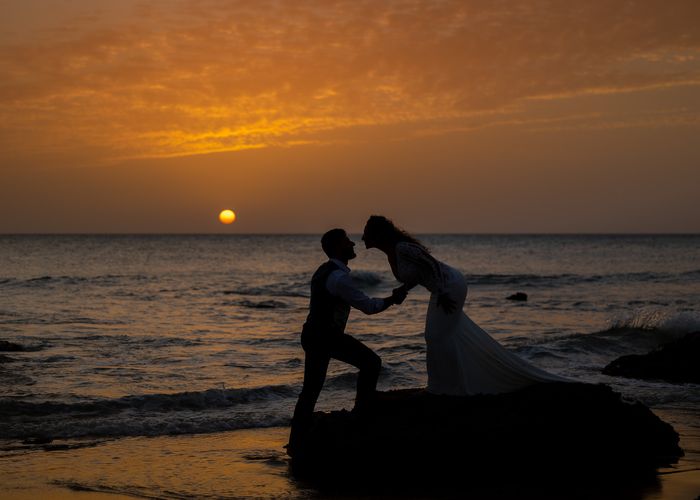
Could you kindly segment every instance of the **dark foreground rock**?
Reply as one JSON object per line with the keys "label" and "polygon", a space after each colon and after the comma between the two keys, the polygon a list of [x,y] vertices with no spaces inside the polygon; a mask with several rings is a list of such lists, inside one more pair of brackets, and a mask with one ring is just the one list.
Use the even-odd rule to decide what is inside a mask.
{"label": "dark foreground rock", "polygon": [[3,340],[0,340],[0,352],[20,352],[26,350],[24,346],[11,342]]}
{"label": "dark foreground rock", "polygon": [[507,300],[518,301],[527,301],[528,297],[526,293],[521,292],[517,292],[517,293],[511,295],[507,297]]}
{"label": "dark foreground rock", "polygon": [[607,375],[643,379],[658,379],[678,383],[700,383],[700,332],[693,332],[679,340],[662,346],[656,350],[644,355],[629,355],[620,357],[609,364],[604,368],[603,373]]}
{"label": "dark foreground rock", "polygon": [[367,487],[392,491],[425,487],[429,488],[472,485],[494,480],[521,481],[536,478],[547,481],[560,480],[593,481],[600,478],[652,474],[658,466],[675,462],[683,453],[678,445],[679,437],[672,427],[662,421],[642,404],[625,402],[606,385],[552,383],[535,386],[509,394],[466,397],[435,396],[417,389],[380,393],[374,405],[362,414],[344,411],[316,414],[314,425],[302,447],[296,451],[291,463],[293,474],[318,486],[344,491]]}

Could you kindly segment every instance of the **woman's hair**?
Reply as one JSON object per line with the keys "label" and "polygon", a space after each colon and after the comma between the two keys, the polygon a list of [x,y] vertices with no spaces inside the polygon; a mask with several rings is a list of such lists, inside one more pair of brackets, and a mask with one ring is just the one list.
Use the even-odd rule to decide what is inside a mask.
{"label": "woman's hair", "polygon": [[380,215],[371,215],[368,220],[365,227],[365,231],[374,239],[380,241],[387,241],[395,244],[401,242],[408,242],[418,245],[428,252],[429,250],[421,242],[402,229],[396,226],[392,220]]}

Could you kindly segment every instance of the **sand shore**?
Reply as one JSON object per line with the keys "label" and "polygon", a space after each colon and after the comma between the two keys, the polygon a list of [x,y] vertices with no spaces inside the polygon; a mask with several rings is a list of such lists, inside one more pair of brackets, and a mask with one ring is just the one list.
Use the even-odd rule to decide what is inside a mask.
{"label": "sand shore", "polygon": [[143,497],[154,498],[217,497],[240,498],[299,498],[307,495],[287,475],[287,462],[283,447],[288,435],[288,428],[270,428],[238,431],[214,434],[131,438],[95,443],[85,442],[83,447],[64,450],[7,453],[0,457],[1,497],[8,499],[51,498],[104,499]]}
{"label": "sand shore", "polygon": [[[16,500],[43,498],[97,500],[140,498],[284,498],[292,499],[324,496],[288,477],[288,462],[283,448],[288,436],[288,428],[269,428],[200,435],[171,436],[150,438],[141,437],[97,442],[84,441],[79,447],[49,451],[8,450],[0,456],[0,496],[5,499]],[[662,470],[655,483],[616,491],[570,492],[577,498],[608,498],[667,499],[694,499],[700,494],[700,470],[697,463],[686,459],[673,469]],[[514,488],[512,498],[555,498],[563,492],[547,492],[546,487],[530,494]],[[478,498],[509,498],[511,489],[499,485],[498,489],[474,492]],[[57,449],[61,443],[51,443]],[[546,465],[542,474],[546,478]]]}

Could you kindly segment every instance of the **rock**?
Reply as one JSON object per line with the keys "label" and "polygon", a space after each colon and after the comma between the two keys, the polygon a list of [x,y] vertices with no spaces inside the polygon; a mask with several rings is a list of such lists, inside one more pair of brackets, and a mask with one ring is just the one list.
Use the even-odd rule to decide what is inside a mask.
{"label": "rock", "polygon": [[623,401],[620,395],[603,385],[551,383],[537,385],[508,394],[461,397],[431,395],[423,390],[415,389],[379,393],[376,401],[361,414],[344,411],[316,413],[314,423],[302,445],[294,453],[290,466],[294,475],[319,487],[339,491],[352,491],[369,487],[374,493],[383,488],[393,492],[437,485],[461,488],[486,481],[523,480],[538,478],[542,481],[563,480],[589,481],[599,478],[653,476],[656,467],[675,462],[683,453],[678,444],[679,436],[669,424],[663,422],[642,404]]}
{"label": "rock", "polygon": [[520,292],[518,292],[514,294],[507,297],[507,300],[518,301],[527,301],[528,297],[526,293]]}
{"label": "rock", "polygon": [[12,352],[25,351],[26,349],[21,345],[14,343],[2,340],[0,340],[0,351],[5,352]]}
{"label": "rock", "polygon": [[33,444],[31,445],[40,444],[48,444],[52,442],[53,440],[54,439],[49,436],[45,435],[37,435],[39,436],[29,437],[23,440],[23,444]]}
{"label": "rock", "polygon": [[658,379],[678,383],[693,383],[700,384],[700,332],[692,332],[681,339],[664,345],[651,352],[644,355],[627,355],[614,360],[603,369],[603,373],[607,375],[643,379]]}
{"label": "rock", "polygon": [[17,360],[8,356],[0,355],[0,364],[5,363],[14,362]]}

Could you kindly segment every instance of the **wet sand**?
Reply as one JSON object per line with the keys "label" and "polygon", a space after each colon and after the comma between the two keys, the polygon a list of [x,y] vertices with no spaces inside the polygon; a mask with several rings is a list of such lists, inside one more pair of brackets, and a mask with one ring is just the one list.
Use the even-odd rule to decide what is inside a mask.
{"label": "wet sand", "polygon": [[[316,498],[325,496],[288,476],[288,460],[283,448],[288,436],[288,428],[275,428],[243,430],[215,434],[175,436],[148,438],[143,437],[97,442],[86,441],[76,448],[58,449],[62,443],[52,443],[53,452],[44,449],[4,451],[0,459],[0,496],[5,499],[19,500],[42,498],[98,500],[133,498]],[[698,463],[685,459],[672,469],[664,469],[652,484],[622,486],[612,489],[591,488],[585,491],[580,485],[568,492],[547,490],[546,466],[543,467],[542,486],[532,490],[507,485],[507,476],[496,488],[471,491],[469,496],[480,498],[561,498],[562,494],[576,498],[694,499],[700,494],[700,474]],[[446,497],[460,497],[456,492]]]}
{"label": "wet sand", "polygon": [[1,497],[9,499],[46,498],[61,494],[61,498],[92,499],[115,498],[114,493],[122,497],[175,498],[191,497],[264,498],[298,498],[306,496],[303,490],[288,477],[286,456],[282,447],[288,436],[288,428],[273,428],[236,431],[217,434],[129,438],[104,442],[68,450],[40,451],[5,454],[0,458]]}

